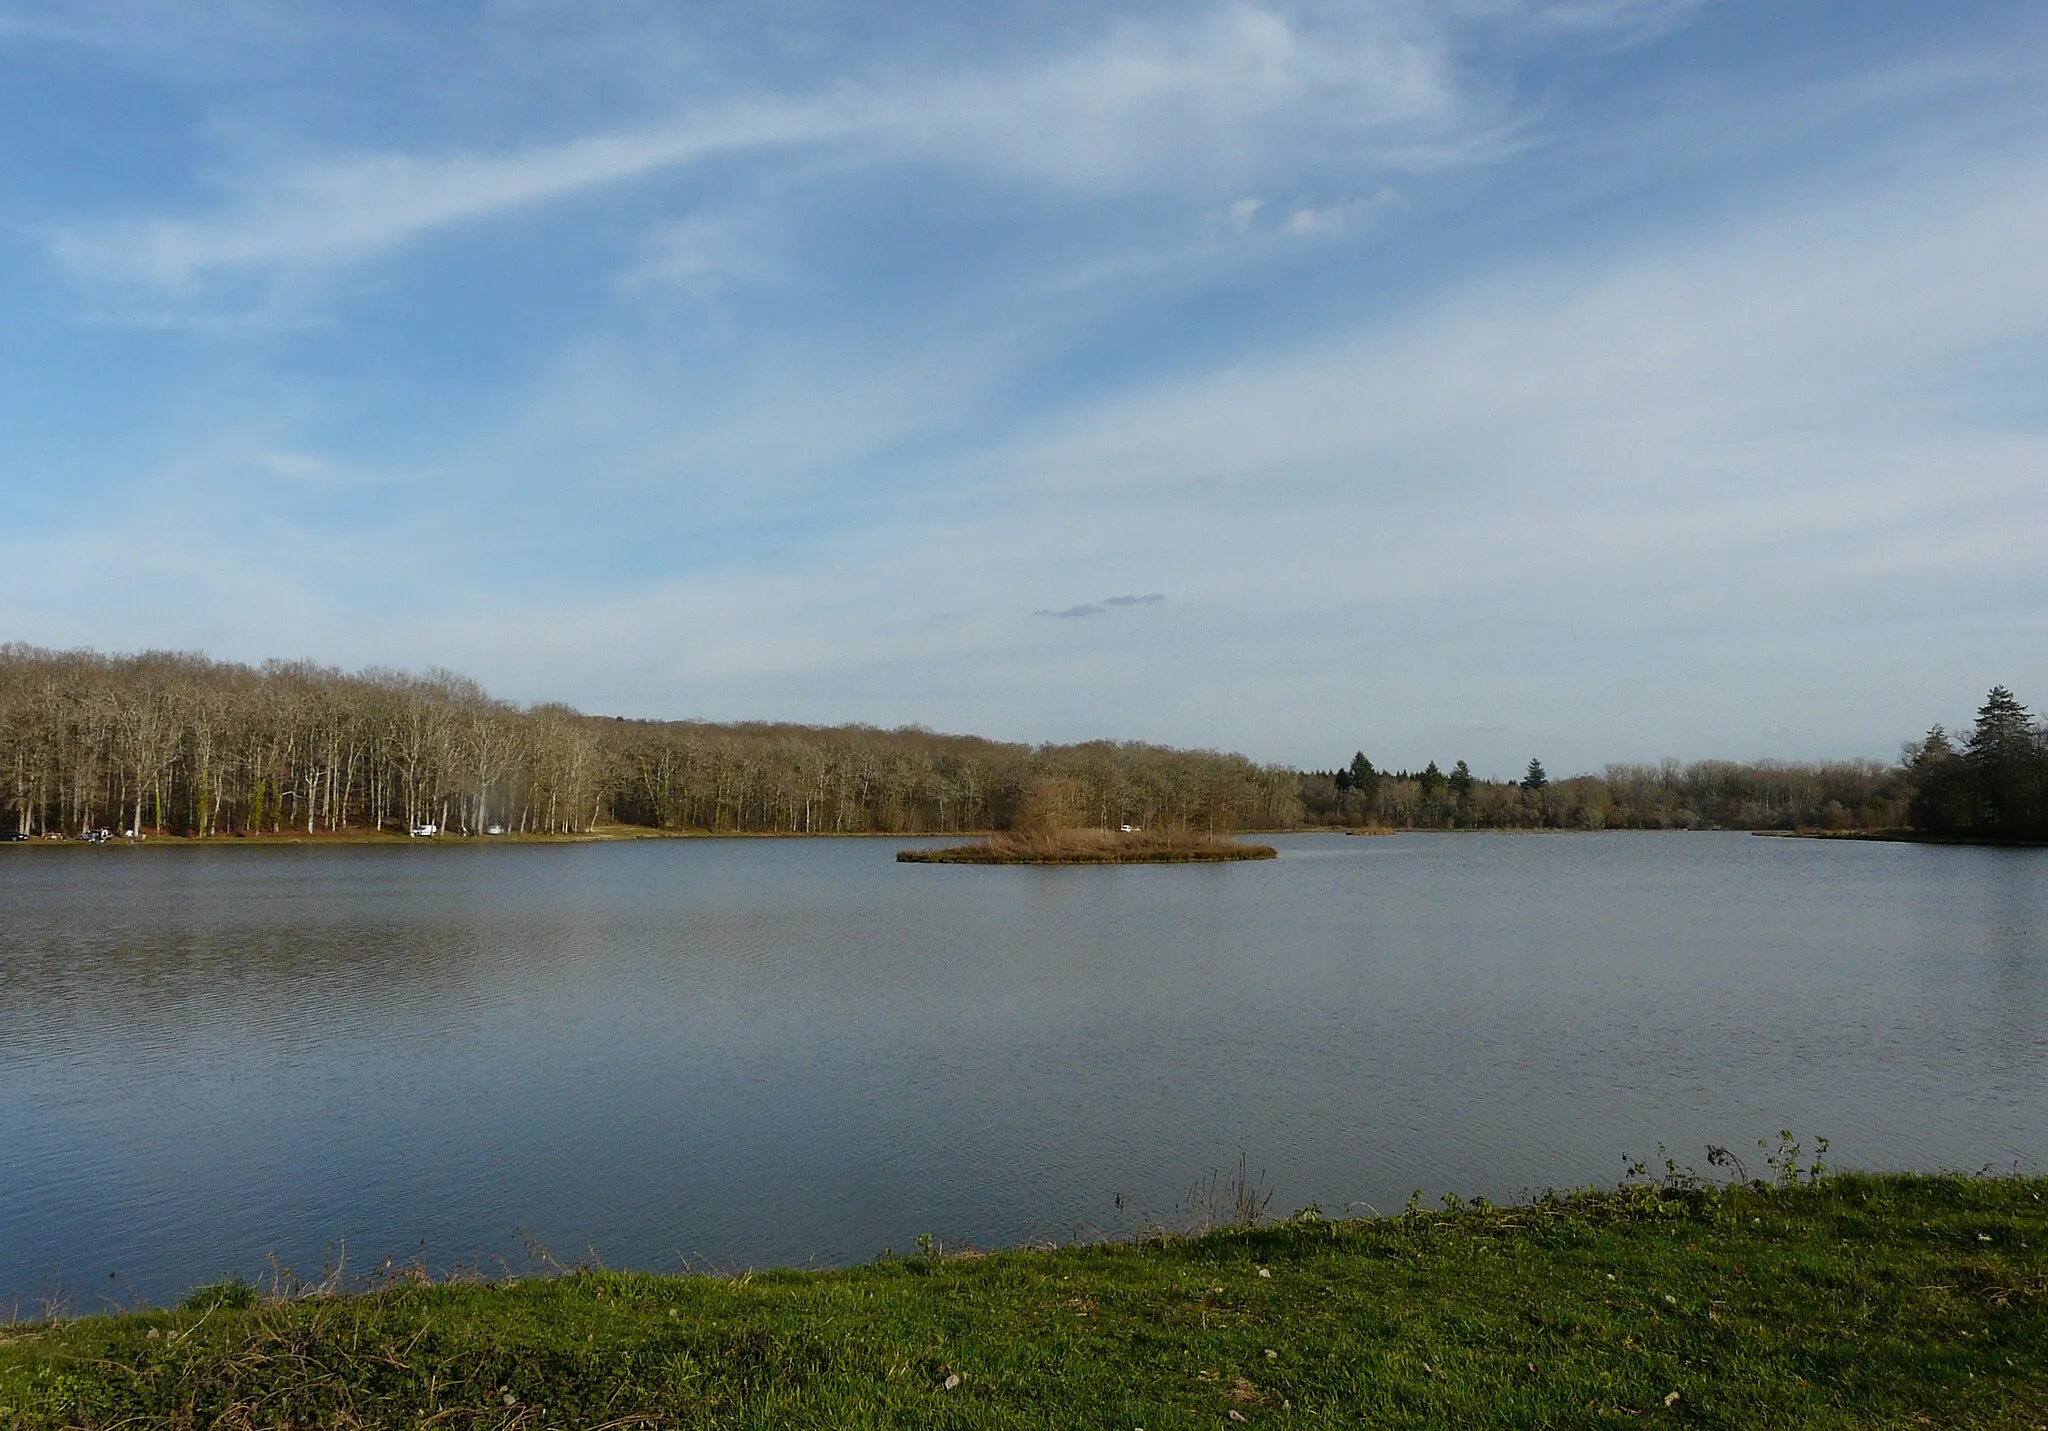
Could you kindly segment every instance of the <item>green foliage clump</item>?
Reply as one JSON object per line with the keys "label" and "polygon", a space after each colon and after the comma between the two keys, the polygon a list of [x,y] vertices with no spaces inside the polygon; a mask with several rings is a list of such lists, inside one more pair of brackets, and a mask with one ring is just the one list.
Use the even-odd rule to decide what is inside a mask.
{"label": "green foliage clump", "polygon": [[193,1289],[180,1303],[180,1310],[190,1312],[205,1312],[221,1309],[232,1311],[245,1310],[257,1304],[261,1295],[254,1285],[238,1277],[231,1276],[215,1283],[204,1284]]}

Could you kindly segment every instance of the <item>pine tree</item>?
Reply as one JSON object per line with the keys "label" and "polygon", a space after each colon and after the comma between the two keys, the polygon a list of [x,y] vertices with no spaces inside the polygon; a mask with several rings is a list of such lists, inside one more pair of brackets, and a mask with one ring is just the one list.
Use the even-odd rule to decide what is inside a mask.
{"label": "pine tree", "polygon": [[1947,760],[1955,756],[1953,746],[1944,727],[1938,723],[1931,727],[1919,743],[1907,743],[1902,762],[1909,769],[1917,769]]}
{"label": "pine tree", "polygon": [[1460,758],[1456,763],[1448,779],[1448,787],[1454,799],[1462,803],[1469,798],[1474,784],[1474,779],[1466,761]]}
{"label": "pine tree", "polygon": [[1421,798],[1425,807],[1436,807],[1439,803],[1446,784],[1446,777],[1433,759],[1420,774],[1419,781]]}
{"label": "pine tree", "polygon": [[1548,778],[1540,759],[1532,757],[1520,786],[1526,791],[1538,792],[1546,788],[1549,783]]}
{"label": "pine tree", "polygon": [[1976,725],[1966,744],[1966,755],[1978,763],[2007,759],[2032,752],[2034,742],[2033,724],[2028,710],[2001,684],[1992,688],[1977,714]]}
{"label": "pine tree", "polygon": [[1379,786],[1380,775],[1372,763],[1360,750],[1354,756],[1349,768],[1352,789],[1358,793],[1368,814],[1373,813]]}
{"label": "pine tree", "polygon": [[1976,724],[1965,746],[1964,755],[1989,832],[2003,838],[2038,837],[2048,825],[2048,748],[2026,708],[2004,686],[1993,686],[1977,715]]}
{"label": "pine tree", "polygon": [[1936,723],[1919,742],[1908,742],[1900,760],[1911,786],[1907,812],[1908,824],[1921,832],[1946,834],[1969,828],[1974,822],[1978,803],[1973,770],[1966,762],[1959,760],[1946,730]]}

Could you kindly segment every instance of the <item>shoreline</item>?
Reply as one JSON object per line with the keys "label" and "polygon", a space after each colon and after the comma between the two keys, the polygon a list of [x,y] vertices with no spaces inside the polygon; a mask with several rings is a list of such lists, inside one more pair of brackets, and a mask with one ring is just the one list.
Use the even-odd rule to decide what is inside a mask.
{"label": "shoreline", "polygon": [[[672,829],[625,825],[609,825],[575,833],[442,834],[416,837],[396,830],[288,831],[204,836],[152,833],[133,840],[115,834],[98,843],[67,835],[54,839],[44,835],[0,840],[0,850],[95,848],[230,848],[347,846],[416,847],[627,843],[648,840],[986,840],[1009,832],[989,830],[919,832]],[[1780,829],[1627,828],[1581,829],[1522,827],[1448,828],[1364,828],[1336,826],[1306,826],[1272,830],[1233,832],[1231,837],[1324,835],[1351,838],[1458,835],[1622,835],[1747,834],[1753,837],[2015,849],[2048,848],[2048,840],[1971,838],[1894,829],[1850,830]],[[1156,863],[1177,861],[1155,858],[1048,860],[933,860],[916,850],[906,862],[1019,863]],[[1272,857],[1268,855],[1198,855],[1179,862],[1212,862]]]}
{"label": "shoreline", "polygon": [[398,846],[407,847],[620,843],[648,840],[799,840],[934,839],[971,838],[990,832],[943,832],[929,835],[868,831],[727,831],[700,829],[662,829],[639,826],[608,826],[572,833],[513,832],[501,835],[449,833],[415,837],[400,831],[351,830],[195,836],[151,833],[133,841],[117,834],[97,843],[69,835],[54,839],[39,834],[23,840],[0,840],[0,848],[208,848],[310,846]]}
{"label": "shoreline", "polygon": [[1832,830],[1803,829],[1784,830],[1751,830],[1752,835],[1764,837],[1882,843],[1895,843],[1986,848],[2048,848],[2048,840],[2016,838],[2009,839],[1981,838],[1925,833],[1904,829]]}
{"label": "shoreline", "polygon": [[[672,829],[625,825],[610,825],[574,833],[514,832],[500,835],[449,833],[417,837],[395,830],[292,831],[202,836],[150,833],[134,840],[116,834],[96,843],[69,834],[57,839],[38,834],[22,840],[0,840],[0,850],[19,848],[197,848],[355,846],[413,847],[618,843],[652,840],[756,840],[760,841],[845,840],[984,840],[1008,833],[994,830],[915,832],[893,831],[823,831]],[[1293,834],[1343,833],[1335,830],[1299,829],[1264,833]]]}

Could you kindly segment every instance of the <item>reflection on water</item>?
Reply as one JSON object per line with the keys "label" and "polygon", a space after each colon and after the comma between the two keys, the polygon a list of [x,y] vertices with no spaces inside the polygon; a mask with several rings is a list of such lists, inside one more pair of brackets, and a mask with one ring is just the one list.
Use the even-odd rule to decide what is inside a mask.
{"label": "reflection on water", "polygon": [[1751,1142],[1784,1126],[1832,1136],[1838,1161],[1876,1166],[2040,1165],[2048,1151],[2048,854],[1682,834],[1591,836],[1290,837],[1269,865],[1073,870],[897,866],[883,841],[704,841],[444,849],[0,849],[0,1306],[64,1280],[82,1306],[119,1285],[161,1299],[226,1268],[257,1270],[268,1252],[308,1270],[344,1240],[353,1259],[515,1253],[527,1231],[564,1257],[593,1249],[614,1266],[844,1262],[910,1246],[921,1231],[997,1244],[1127,1226],[1113,1199],[1170,1217],[1197,1177],[1246,1153],[1285,1206],[1399,1205],[1413,1188],[1506,1194],[1617,1177],[1625,1153]]}

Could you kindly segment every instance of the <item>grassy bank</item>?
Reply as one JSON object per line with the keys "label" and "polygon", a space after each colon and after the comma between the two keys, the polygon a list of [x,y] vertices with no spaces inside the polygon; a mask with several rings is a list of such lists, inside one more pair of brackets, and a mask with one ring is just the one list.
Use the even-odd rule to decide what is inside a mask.
{"label": "grassy bank", "polygon": [[1273,846],[1248,844],[1218,835],[1193,832],[1122,832],[1072,828],[1048,833],[998,833],[965,845],[931,849],[907,849],[897,852],[898,862],[917,863],[1080,865],[1088,864],[1207,863],[1276,858]]}
{"label": "grassy bank", "polygon": [[185,1309],[0,1329],[0,1426],[902,1426],[906,1427],[1561,1426],[1646,1423],[1730,1427],[2034,1427],[2048,1422],[2048,1180],[1846,1176],[1793,1188],[1651,1189],[1356,1221],[1303,1220],[1201,1236],[976,1257],[919,1255],[838,1272],[683,1278],[597,1272],[515,1283],[391,1287],[369,1295],[251,1303],[246,1289],[201,1291]]}

